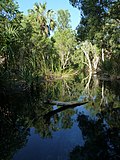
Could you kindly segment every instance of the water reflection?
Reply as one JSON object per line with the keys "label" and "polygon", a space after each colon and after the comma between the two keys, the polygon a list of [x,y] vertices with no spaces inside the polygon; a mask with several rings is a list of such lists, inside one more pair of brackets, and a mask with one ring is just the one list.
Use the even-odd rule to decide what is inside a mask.
{"label": "water reflection", "polygon": [[18,115],[13,105],[10,97],[7,97],[7,99],[5,99],[1,96],[2,99],[0,99],[1,104],[0,105],[0,159],[3,160],[11,160],[16,151],[21,148],[27,144],[27,137],[29,134],[29,128],[26,129],[27,124],[24,117]]}
{"label": "water reflection", "polygon": [[83,159],[84,160],[90,159],[95,160],[104,160],[102,159],[116,160],[120,159],[120,152],[119,154],[120,148],[120,120],[119,116],[120,112],[120,108],[114,109],[113,108],[108,111],[109,110],[104,110],[103,112],[96,115],[96,119],[92,119],[87,116],[83,114],[79,114],[78,117],[78,125],[82,132],[85,142],[84,146],[81,146],[79,145],[74,148],[70,154],[70,160],[75,160],[75,159],[79,160]]}
{"label": "water reflection", "polygon": [[[0,159],[10,160],[11,159],[18,160],[27,159],[31,160],[35,159],[52,160],[64,160],[71,159],[69,160],[90,159],[111,159],[115,159],[120,158],[119,152],[120,148],[120,120],[119,116],[120,112],[120,86],[119,82],[115,82],[115,83],[99,81],[97,78],[88,77],[83,79],[80,77],[76,77],[75,79],[68,81],[46,82],[41,82],[37,88],[37,92],[31,93],[17,93],[12,92],[12,94],[8,92],[1,94],[0,99]],[[52,106],[44,103],[45,100],[50,98],[55,100],[66,101],[76,100],[81,101],[89,101],[89,103],[84,106],[80,106],[71,109],[63,110],[56,106]],[[56,109],[60,110],[58,112],[52,111]]]}

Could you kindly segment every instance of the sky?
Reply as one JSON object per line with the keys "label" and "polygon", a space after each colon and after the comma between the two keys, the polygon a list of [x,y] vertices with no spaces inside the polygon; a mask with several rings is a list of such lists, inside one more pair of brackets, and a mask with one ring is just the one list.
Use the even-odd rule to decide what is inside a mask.
{"label": "sky", "polygon": [[30,9],[32,9],[35,2],[39,3],[39,2],[43,4],[45,1],[47,4],[47,9],[51,9],[55,11],[62,9],[68,10],[71,15],[71,23],[72,29],[75,29],[79,23],[80,19],[80,14],[79,10],[75,8],[71,5],[70,6],[69,0],[15,0],[18,2],[19,6],[19,10],[24,12],[24,14],[27,14],[27,10]]}

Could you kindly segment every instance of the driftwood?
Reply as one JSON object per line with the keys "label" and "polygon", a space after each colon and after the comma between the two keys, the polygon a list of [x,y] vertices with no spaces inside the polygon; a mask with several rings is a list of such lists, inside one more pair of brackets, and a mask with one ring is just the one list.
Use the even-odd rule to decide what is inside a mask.
{"label": "driftwood", "polygon": [[74,107],[82,105],[87,103],[89,102],[81,102],[75,101],[67,102],[55,101],[51,100],[47,100],[45,103],[47,104],[61,106],[66,107],[64,106],[69,107]]}
{"label": "driftwood", "polygon": [[56,114],[67,109],[74,108],[78,106],[84,105],[85,104],[89,102],[79,102],[75,101],[69,102],[65,102],[55,101],[49,100],[44,103],[52,105],[64,106],[62,107],[61,107],[55,110],[51,111],[44,115],[44,118],[48,120],[51,119],[49,118]]}

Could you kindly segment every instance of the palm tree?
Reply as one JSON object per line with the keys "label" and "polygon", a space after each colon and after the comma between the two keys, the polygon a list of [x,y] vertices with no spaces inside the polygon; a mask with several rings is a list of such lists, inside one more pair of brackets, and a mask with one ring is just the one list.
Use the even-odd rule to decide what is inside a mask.
{"label": "palm tree", "polygon": [[51,35],[50,34],[50,31],[55,29],[56,23],[55,25],[54,16],[54,12],[53,10],[49,10],[47,11],[46,7],[46,3],[40,4],[42,3],[35,3],[34,6],[34,8],[29,11],[32,19],[31,20],[34,26],[34,24],[35,24],[34,28],[36,26],[38,30],[39,27],[40,34],[47,36]]}

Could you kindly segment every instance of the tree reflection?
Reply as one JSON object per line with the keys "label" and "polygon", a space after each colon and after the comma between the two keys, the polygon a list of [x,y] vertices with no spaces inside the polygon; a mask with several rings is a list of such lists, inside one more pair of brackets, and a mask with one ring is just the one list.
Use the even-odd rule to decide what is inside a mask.
{"label": "tree reflection", "polygon": [[69,109],[68,108],[66,112],[65,108],[63,112],[63,108],[60,113],[59,111],[58,114],[55,109],[55,113],[52,109],[52,111],[50,111],[44,115],[43,115],[39,117],[34,122],[34,127],[36,128],[36,132],[38,132],[42,138],[52,138],[52,133],[59,130],[64,129],[71,128],[73,124],[73,122],[72,115],[76,113],[74,112],[76,111]]}
{"label": "tree reflection", "polygon": [[94,119],[93,119],[88,116],[83,114],[79,114],[78,117],[78,125],[79,127],[82,131],[83,137],[85,141],[85,142],[84,146],[76,146],[70,154],[70,160],[86,160],[90,159],[95,160],[104,160],[102,159],[116,160],[120,159],[120,152],[119,154],[120,146],[120,116],[119,118],[120,112],[120,108],[114,108],[113,102],[108,104],[109,107],[107,109],[106,106],[102,106],[103,109],[102,112],[98,113]]}
{"label": "tree reflection", "polygon": [[[30,107],[31,102],[28,94],[23,92],[17,92],[17,90],[14,90],[10,88],[6,88],[5,91],[0,93],[0,159],[3,160],[11,160],[16,151],[26,145],[30,131],[29,126],[28,128],[29,121],[33,116],[33,111]],[[28,116],[29,114],[29,118],[28,120]]]}
{"label": "tree reflection", "polygon": [[96,79],[95,80],[91,77],[82,81],[82,77],[75,77],[75,79],[67,81],[65,80],[50,82],[43,82],[35,84],[33,82],[33,89],[28,93],[20,93],[15,91],[5,92],[4,94],[0,94],[0,155],[0,159],[6,160],[12,159],[12,156],[18,149],[23,147],[27,142],[27,137],[29,134],[29,128],[34,127],[36,132],[40,135],[41,138],[52,138],[53,133],[63,129],[71,128],[74,122],[73,115],[77,112],[73,109],[62,110],[58,105],[56,112],[54,107],[43,103],[49,98],[54,100],[65,101],[78,100],[80,101],[85,100],[90,102],[84,107],[92,113],[92,116],[96,118],[94,119],[82,114],[79,114],[78,119],[79,126],[82,131],[85,141],[85,146],[77,146],[70,154],[70,160],[89,159],[108,159],[119,158],[120,140],[120,135],[119,131],[120,127],[120,120],[119,116],[120,112],[119,107],[119,85],[116,86],[117,92],[115,90],[113,86],[111,85],[109,90],[109,83],[101,82]]}
{"label": "tree reflection", "polygon": [[55,111],[52,106],[44,104],[44,101],[50,98],[51,99],[64,101],[77,100],[79,93],[80,95],[81,90],[81,86],[79,84],[79,79],[77,83],[76,82],[74,79],[69,81],[63,80],[59,81],[47,82],[40,84],[39,88],[40,88],[39,92],[39,96],[36,98],[35,96],[34,99],[36,100],[32,101],[32,108],[34,108],[34,118],[33,118],[31,126],[34,126],[36,130],[37,134],[38,132],[42,138],[52,138],[52,133],[61,129],[71,128],[73,124],[73,120],[72,117],[75,113],[75,111],[71,109],[68,109],[63,111],[63,109],[58,107],[58,110]]}
{"label": "tree reflection", "polygon": [[5,111],[3,108],[0,108],[0,159],[3,160],[11,160],[12,158],[12,157],[16,151],[24,146],[27,142],[27,137],[29,134],[29,129],[26,129],[24,121],[15,115],[13,114],[15,113],[11,112],[8,110]]}

